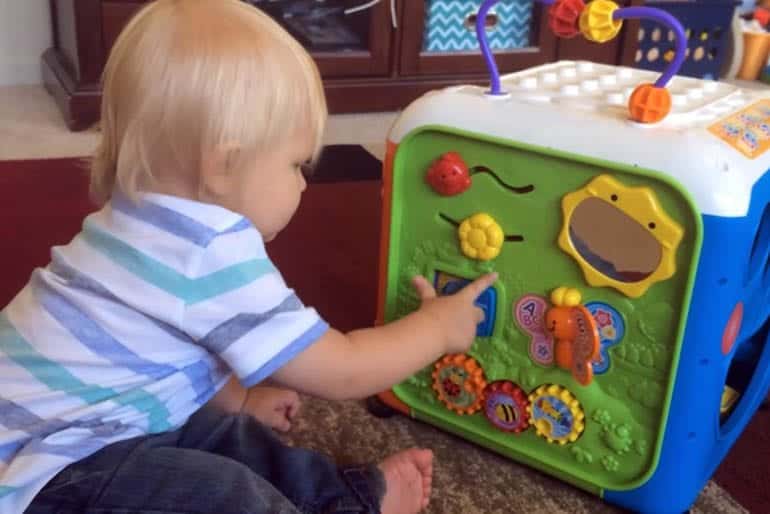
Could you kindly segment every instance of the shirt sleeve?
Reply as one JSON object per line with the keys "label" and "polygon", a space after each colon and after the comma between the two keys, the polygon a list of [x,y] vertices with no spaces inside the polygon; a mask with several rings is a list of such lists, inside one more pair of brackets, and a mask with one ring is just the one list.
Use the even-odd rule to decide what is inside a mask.
{"label": "shirt sleeve", "polygon": [[268,377],[324,335],[329,327],[314,309],[304,306],[293,290],[289,288],[266,254],[260,234],[253,229],[219,236],[212,241],[203,254],[195,280],[198,291],[194,300],[186,304],[183,318],[184,330],[197,343],[224,360],[239,378],[244,387],[251,387]]}

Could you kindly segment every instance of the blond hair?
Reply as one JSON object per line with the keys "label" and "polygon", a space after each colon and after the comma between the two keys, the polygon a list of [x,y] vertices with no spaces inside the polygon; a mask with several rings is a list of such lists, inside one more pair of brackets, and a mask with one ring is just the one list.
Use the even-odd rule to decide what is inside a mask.
{"label": "blond hair", "polygon": [[234,157],[228,155],[228,165],[239,168],[249,165],[258,154],[304,131],[314,137],[316,156],[320,148],[327,111],[321,80],[315,63],[303,47],[266,14],[240,0],[156,0],[141,10],[124,29],[114,45],[104,71],[101,127],[102,139],[91,162],[91,194],[99,203],[108,200],[115,185],[132,198],[140,188],[150,187],[162,174],[177,180],[184,175],[197,179],[206,152],[225,146],[239,148]]}

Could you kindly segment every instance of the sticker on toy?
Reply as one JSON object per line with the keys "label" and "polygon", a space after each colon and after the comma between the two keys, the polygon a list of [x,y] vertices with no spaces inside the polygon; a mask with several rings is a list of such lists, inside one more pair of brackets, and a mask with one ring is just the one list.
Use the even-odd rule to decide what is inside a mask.
{"label": "sticker on toy", "polygon": [[765,153],[770,147],[770,100],[762,100],[732,115],[713,124],[709,127],[709,131],[751,159],[755,159]]}
{"label": "sticker on toy", "polygon": [[510,381],[500,380],[488,385],[484,393],[485,399],[484,412],[491,424],[501,431],[513,433],[519,433],[527,429],[529,425],[529,415],[528,411],[529,401],[526,393],[517,385]]}
{"label": "sticker on toy", "polygon": [[482,369],[474,358],[463,354],[453,354],[444,357],[434,365],[433,380],[433,388],[439,399],[448,409],[460,414],[473,414],[482,408],[483,402],[483,392],[486,385]]}
{"label": "sticker on toy", "polygon": [[593,374],[603,374],[607,372],[610,367],[610,362],[609,349],[621,342],[625,334],[625,323],[622,316],[615,308],[608,304],[603,302],[594,301],[586,303],[585,306],[591,314],[596,324],[600,340],[600,344],[599,357],[592,362]]}
{"label": "sticker on toy", "polygon": [[583,432],[584,428],[584,413],[580,404],[571,392],[560,385],[544,385],[535,390],[529,397],[530,404],[529,409],[531,423],[535,428],[538,435],[545,438],[549,443],[557,443],[562,445],[576,441]]}
{"label": "sticker on toy", "polygon": [[545,298],[537,295],[526,295],[519,300],[514,307],[514,316],[521,330],[530,337],[529,354],[532,361],[542,366],[550,366],[554,363],[553,340],[551,335],[545,328],[545,313],[548,308],[548,304]]}

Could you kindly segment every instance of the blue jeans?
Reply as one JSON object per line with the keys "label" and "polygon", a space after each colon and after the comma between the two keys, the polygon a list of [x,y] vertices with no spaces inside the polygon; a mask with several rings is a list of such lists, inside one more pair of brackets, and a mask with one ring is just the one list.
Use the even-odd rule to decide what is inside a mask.
{"label": "blue jeans", "polygon": [[340,469],[332,461],[315,452],[286,446],[270,430],[249,417],[226,415],[212,408],[203,408],[177,431],[133,439],[114,444],[63,470],[40,492],[26,512],[30,514],[126,514],[130,513],[175,514],[340,514],[357,513],[378,514],[385,486],[382,474],[375,466]]}

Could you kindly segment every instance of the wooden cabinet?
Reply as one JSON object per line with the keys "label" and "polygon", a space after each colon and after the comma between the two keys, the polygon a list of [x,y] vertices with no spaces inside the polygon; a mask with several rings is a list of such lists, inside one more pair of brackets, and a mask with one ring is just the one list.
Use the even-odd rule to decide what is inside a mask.
{"label": "wooden cabinet", "polygon": [[[471,11],[463,15],[455,11],[442,17],[453,24],[453,29],[438,26],[430,30],[435,21],[429,19],[428,5],[427,1],[406,1],[403,6],[403,29],[399,71],[403,76],[417,75],[421,76],[440,75],[475,75],[484,76],[487,72],[486,66],[478,51],[448,52],[430,48],[427,31],[452,31],[450,39],[455,41],[454,49],[459,46],[458,41],[475,40],[475,14]],[[512,38],[508,41],[510,49],[493,49],[501,72],[510,72],[553,61],[557,58],[557,39],[547,27],[547,8],[538,3],[534,4],[529,1],[521,2],[529,12],[528,44],[514,47]],[[487,26],[494,30],[502,30],[493,26],[499,22],[493,8],[488,16]],[[466,33],[462,37],[459,30]],[[434,7],[433,17],[437,11]],[[472,5],[480,4],[480,0]]]}
{"label": "wooden cabinet", "polygon": [[[322,74],[331,113],[393,110],[400,109],[428,90],[460,83],[486,83],[487,77],[484,62],[478,51],[454,52],[425,51],[428,0],[383,0],[368,9],[352,12],[366,0],[249,0],[277,19],[310,50]],[[70,128],[75,131],[87,128],[98,120],[100,96],[99,80],[110,49],[124,26],[148,0],[51,0],[53,45],[43,56],[43,70],[46,87],[56,99]],[[501,71],[509,72],[560,59],[586,59],[598,62],[632,64],[636,46],[636,27],[630,22],[619,37],[606,45],[588,43],[577,38],[565,41],[557,39],[547,27],[547,8],[538,3],[530,7],[527,44],[495,52]],[[296,9],[296,5],[308,9],[326,9],[322,23],[308,26],[298,24],[296,15],[287,16],[285,9]],[[625,4],[641,4],[644,0],[626,0]]]}

